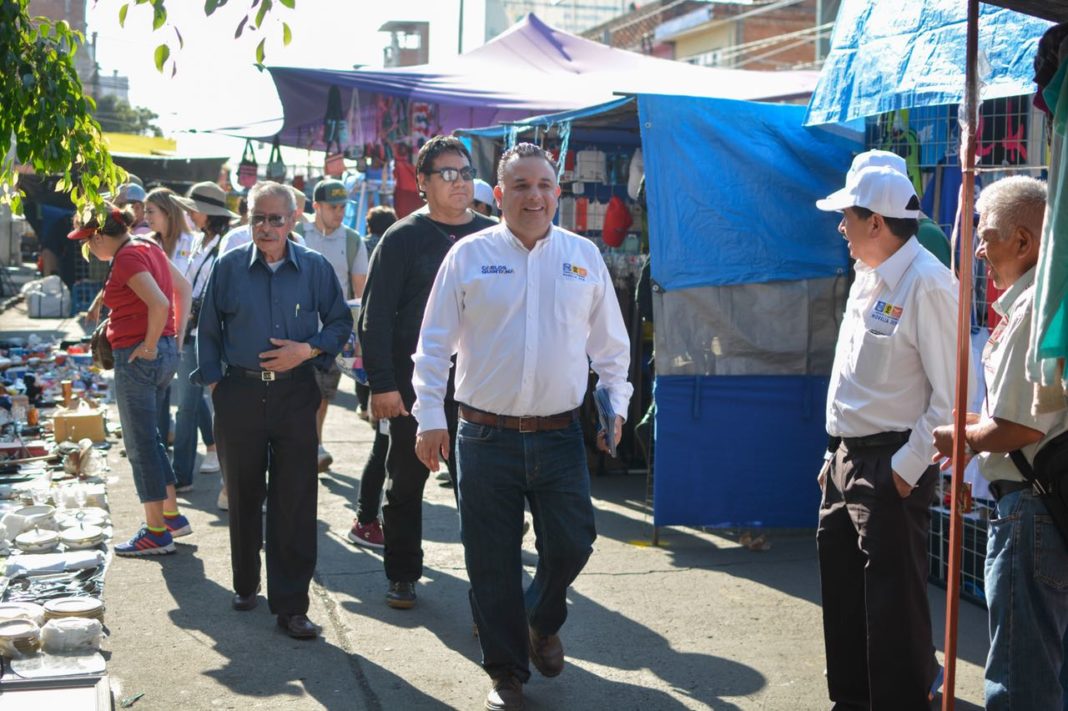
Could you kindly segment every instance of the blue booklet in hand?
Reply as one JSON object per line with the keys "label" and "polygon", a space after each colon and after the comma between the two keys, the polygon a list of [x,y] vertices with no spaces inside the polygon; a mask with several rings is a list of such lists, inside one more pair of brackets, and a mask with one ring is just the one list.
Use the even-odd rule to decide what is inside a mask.
{"label": "blue booklet in hand", "polygon": [[595,391],[594,396],[600,427],[599,429],[605,433],[606,441],[610,454],[614,459],[617,455],[615,441],[615,435],[616,417],[611,402],[609,393],[607,389],[598,387]]}

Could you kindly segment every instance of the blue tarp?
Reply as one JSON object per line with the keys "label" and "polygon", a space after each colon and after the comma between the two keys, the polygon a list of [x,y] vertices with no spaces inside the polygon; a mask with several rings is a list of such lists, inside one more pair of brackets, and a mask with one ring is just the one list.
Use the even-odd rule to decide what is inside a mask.
{"label": "blue tarp", "polygon": [[[843,0],[833,31],[831,45],[817,88],[811,99],[804,124],[813,125],[841,122],[900,109],[961,103],[965,86],[966,24],[966,3],[959,0]],[[981,3],[979,26],[979,47],[990,70],[979,78],[987,82],[981,95],[986,99],[1033,93],[1033,61],[1039,40],[1051,23],[1031,16]]]}
{"label": "blue tarp", "polygon": [[702,98],[640,95],[638,101],[646,177],[652,277],[665,289],[821,278],[846,272],[847,248],[836,230],[838,215],[817,211],[813,202],[840,188],[855,153],[864,149],[861,143],[831,132],[801,126],[805,107]]}
{"label": "blue tarp", "polygon": [[654,457],[654,525],[699,525],[721,527],[765,527],[812,528],[816,523],[820,495],[816,481],[827,440],[824,425],[828,377],[811,376],[657,376],[655,390],[657,408]]}

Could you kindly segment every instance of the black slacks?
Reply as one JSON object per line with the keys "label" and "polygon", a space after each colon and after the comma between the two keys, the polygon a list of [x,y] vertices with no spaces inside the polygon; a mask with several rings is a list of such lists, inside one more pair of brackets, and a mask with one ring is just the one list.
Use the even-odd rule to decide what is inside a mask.
{"label": "black slacks", "polygon": [[[384,566],[387,579],[396,582],[416,582],[422,575],[422,499],[429,471],[416,456],[415,446],[418,424],[414,417],[410,415],[390,419],[389,447],[386,458],[387,482],[385,492],[386,503],[382,508],[384,540]],[[455,454],[457,423],[457,405],[453,399],[445,399],[445,409],[451,452],[446,465],[452,480],[455,485]],[[405,384],[400,391],[406,408],[410,411],[414,400],[414,392],[409,384]]]}
{"label": "black slacks", "polygon": [[[212,397],[215,408],[215,435],[229,499],[229,524],[234,592],[250,596],[260,583],[260,549],[263,544],[262,501],[267,500],[266,538],[267,596],[272,614],[305,614],[308,609],[308,590],[316,565],[317,473],[317,451],[316,412],[322,398],[310,367],[293,377],[268,383],[237,376],[226,376],[216,387]],[[265,475],[270,465],[269,485]]]}
{"label": "black slacks", "polygon": [[849,450],[843,443],[828,464],[817,532],[829,695],[835,710],[909,711],[929,709],[928,693],[936,672],[927,590],[928,565],[927,552],[931,501],[937,482],[937,467],[928,468],[907,498],[900,498],[892,480],[891,458],[899,445]]}

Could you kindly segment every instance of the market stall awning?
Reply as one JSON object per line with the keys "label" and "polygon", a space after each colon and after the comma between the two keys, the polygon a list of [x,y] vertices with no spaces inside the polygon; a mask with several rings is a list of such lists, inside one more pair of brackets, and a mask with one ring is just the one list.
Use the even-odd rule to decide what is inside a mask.
{"label": "market stall awning", "polygon": [[[874,0],[843,0],[832,35],[831,48],[805,118],[806,125],[838,123],[899,109],[961,103],[964,89],[966,6],[958,0],[902,0],[893,3]],[[983,99],[988,99],[1032,93],[1033,62],[1039,40],[1051,22],[985,3],[980,10],[980,47],[989,69],[984,78]]]}
{"label": "market stall awning", "polygon": [[[436,117],[435,129],[448,132],[460,127],[485,126],[544,112],[579,109],[614,99],[617,94],[653,93],[758,100],[804,99],[814,88],[820,74],[813,71],[770,72],[709,68],[657,58],[613,48],[551,27],[530,14],[520,22],[481,47],[439,64],[377,70],[335,70],[282,67],[270,67],[285,115],[281,141],[286,144],[316,147],[326,108],[328,92],[333,85],[340,90],[342,108],[362,118],[362,126],[350,126],[350,133],[359,134],[376,121],[375,95],[448,106],[453,109]],[[360,142],[360,135],[352,135],[353,142]]]}

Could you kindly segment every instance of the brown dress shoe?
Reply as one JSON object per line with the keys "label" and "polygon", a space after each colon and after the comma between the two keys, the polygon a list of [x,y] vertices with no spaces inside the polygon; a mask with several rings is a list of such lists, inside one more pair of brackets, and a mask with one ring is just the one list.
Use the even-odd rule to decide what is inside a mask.
{"label": "brown dress shoe", "polygon": [[248,611],[254,609],[258,603],[257,590],[249,595],[242,595],[238,593],[235,593],[232,598],[232,606],[234,610],[241,611]]}
{"label": "brown dress shoe", "polygon": [[562,672],[564,665],[564,652],[559,636],[555,634],[544,636],[540,635],[533,627],[529,627],[529,650],[531,660],[537,670],[545,677],[555,677]]}
{"label": "brown dress shoe", "polygon": [[486,711],[522,711],[524,704],[522,690],[522,684],[517,677],[509,676],[494,679],[492,688],[486,698],[485,707]]}
{"label": "brown dress shoe", "polygon": [[277,619],[278,624],[291,638],[298,639],[313,639],[317,637],[319,633],[318,627],[311,622],[305,614],[278,614]]}

